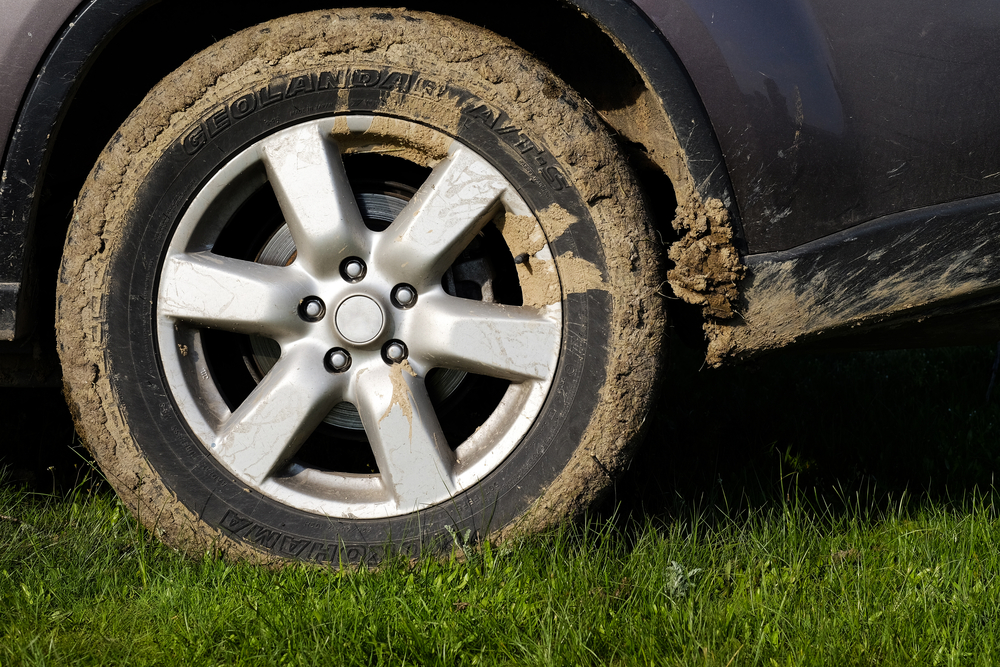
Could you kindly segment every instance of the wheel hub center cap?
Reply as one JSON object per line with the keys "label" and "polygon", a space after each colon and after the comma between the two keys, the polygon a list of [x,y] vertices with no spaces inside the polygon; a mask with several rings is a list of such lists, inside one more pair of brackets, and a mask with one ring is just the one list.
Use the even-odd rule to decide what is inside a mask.
{"label": "wheel hub center cap", "polygon": [[384,322],[384,315],[379,305],[369,297],[361,295],[357,295],[345,299],[337,309],[335,321],[338,332],[348,341],[359,344],[367,343],[376,338],[382,329]]}

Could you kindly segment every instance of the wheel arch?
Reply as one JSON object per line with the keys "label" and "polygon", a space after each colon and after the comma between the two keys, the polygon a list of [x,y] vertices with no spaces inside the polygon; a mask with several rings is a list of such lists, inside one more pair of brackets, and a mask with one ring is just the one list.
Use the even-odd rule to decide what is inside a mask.
{"label": "wheel arch", "polygon": [[[92,0],[81,5],[53,44],[22,103],[5,160],[5,178],[0,194],[0,219],[5,221],[0,240],[0,292],[0,339],[20,339],[48,317],[52,280],[76,191],[109,138],[151,87],[195,53],[223,36],[275,17],[271,4],[260,0],[243,4],[238,16],[189,0]],[[621,145],[647,186],[661,192],[668,181],[677,189],[681,179],[703,199],[718,199],[729,212],[729,221],[738,229],[736,205],[719,146],[695,89],[675,53],[640,10],[630,3],[601,0],[542,1],[514,0],[505,12],[494,12],[455,0],[416,0],[409,8],[445,14],[488,28],[538,56],[559,76],[584,95],[619,136]],[[281,7],[284,14],[329,6],[318,0],[297,0]],[[674,215],[674,201],[663,201],[653,208],[666,232]],[[555,37],[550,26],[563,26]]]}

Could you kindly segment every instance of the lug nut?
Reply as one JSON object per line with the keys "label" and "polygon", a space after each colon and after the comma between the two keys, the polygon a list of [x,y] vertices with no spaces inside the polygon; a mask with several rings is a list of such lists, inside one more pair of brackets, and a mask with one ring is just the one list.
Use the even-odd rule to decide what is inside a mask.
{"label": "lug nut", "polygon": [[325,315],[326,310],[324,302],[318,297],[312,295],[301,300],[298,309],[298,313],[301,319],[310,322],[316,322],[322,319]]}
{"label": "lug nut", "polygon": [[364,262],[360,258],[352,257],[344,260],[341,266],[341,273],[343,278],[349,282],[353,283],[358,282],[364,278],[367,270]]}
{"label": "lug nut", "polygon": [[392,300],[394,305],[399,308],[404,309],[410,308],[416,303],[417,297],[416,291],[412,286],[405,284],[400,284],[395,287],[392,292]]}
{"label": "lug nut", "polygon": [[407,358],[408,352],[406,345],[402,341],[396,340],[390,340],[383,348],[383,357],[386,362],[392,364],[399,363]]}
{"label": "lug nut", "polygon": [[350,368],[352,360],[350,354],[345,350],[341,348],[333,348],[326,353],[324,360],[324,365],[329,372],[336,373],[344,372]]}
{"label": "lug nut", "polygon": [[361,276],[364,271],[364,265],[357,261],[349,261],[345,266],[345,272],[352,278],[356,279]]}

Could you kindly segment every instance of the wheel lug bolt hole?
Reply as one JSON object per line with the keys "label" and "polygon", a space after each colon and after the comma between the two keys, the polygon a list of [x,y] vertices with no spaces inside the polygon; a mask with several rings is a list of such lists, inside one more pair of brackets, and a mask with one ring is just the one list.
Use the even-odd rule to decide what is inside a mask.
{"label": "wheel lug bolt hole", "polygon": [[385,362],[390,365],[400,363],[408,357],[408,347],[401,341],[393,339],[387,342],[382,348],[382,357]]}
{"label": "wheel lug bolt hole", "polygon": [[324,318],[326,311],[325,303],[318,296],[308,296],[301,300],[298,307],[298,313],[301,319],[308,322],[318,322]]}
{"label": "wheel lug bolt hole", "polygon": [[355,257],[349,257],[342,262],[340,266],[340,271],[341,275],[347,282],[356,283],[364,279],[367,272],[367,268],[365,262],[359,258]]}
{"label": "wheel lug bolt hole", "polygon": [[405,283],[401,283],[393,288],[391,295],[392,304],[397,308],[402,309],[408,309],[414,306],[417,301],[417,293],[415,288]]}
{"label": "wheel lug bolt hole", "polygon": [[324,358],[324,365],[327,371],[333,373],[342,373],[350,368],[352,361],[350,353],[342,348],[333,348],[327,352]]}

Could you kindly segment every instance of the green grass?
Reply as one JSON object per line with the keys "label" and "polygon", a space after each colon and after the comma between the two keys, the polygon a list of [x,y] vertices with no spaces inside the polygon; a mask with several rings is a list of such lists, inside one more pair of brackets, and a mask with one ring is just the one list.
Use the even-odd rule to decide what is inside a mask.
{"label": "green grass", "polygon": [[513,544],[487,546],[442,560],[394,561],[373,572],[291,567],[279,571],[225,563],[210,556],[187,560],[157,542],[102,488],[77,481],[70,452],[57,470],[18,472],[21,482],[0,489],[0,665],[45,664],[522,664],[903,665],[995,664],[1000,658],[1000,525],[993,473],[998,466],[999,396],[985,400],[994,350],[966,349],[778,359],[743,369],[704,372],[692,355],[675,354],[668,388],[653,419],[650,441],[609,501],[587,524]]}
{"label": "green grass", "polygon": [[735,521],[709,521],[697,512],[666,524],[651,519],[634,531],[620,531],[609,520],[499,548],[482,548],[461,559],[393,562],[376,571],[339,571],[297,567],[276,571],[226,563],[210,557],[190,562],[149,538],[111,496],[99,494],[57,502],[7,490],[1,500],[7,517],[17,511],[22,523],[3,521],[0,560],[0,663],[6,664],[613,664],[991,664],[1000,656],[997,511],[984,497],[907,511],[905,502],[877,514],[859,506],[848,512],[821,512],[790,491],[791,502]]}

